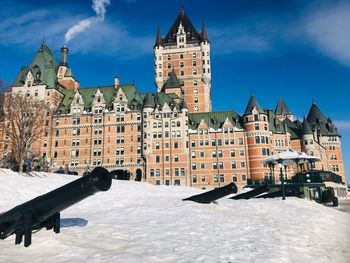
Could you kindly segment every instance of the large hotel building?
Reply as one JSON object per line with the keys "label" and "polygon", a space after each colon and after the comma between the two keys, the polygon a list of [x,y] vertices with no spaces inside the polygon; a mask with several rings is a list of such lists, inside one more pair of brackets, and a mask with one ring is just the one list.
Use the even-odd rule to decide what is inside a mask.
{"label": "large hotel building", "polygon": [[[211,89],[211,45],[204,24],[200,32],[195,28],[182,8],[167,34],[163,38],[158,27],[154,48],[154,74],[156,91],[152,93],[142,93],[132,84],[123,84],[115,77],[113,85],[81,88],[76,80],[68,63],[68,47],[62,47],[59,64],[57,64],[52,50],[43,43],[35,55],[30,65],[21,69],[11,88],[11,92],[39,98],[50,106],[50,111],[45,113],[45,128],[41,138],[31,146],[31,158],[44,158],[52,172],[61,169],[83,173],[97,166],[102,166],[116,173],[128,174],[131,180],[145,181],[154,184],[194,186],[204,188],[212,188],[234,182],[241,187],[246,185],[248,181],[262,181],[271,176],[271,169],[261,162],[269,155],[292,149],[320,157],[321,161],[316,163],[316,169],[330,171],[340,175],[345,184],[345,179],[341,148],[341,137],[331,119],[326,117],[314,102],[303,121],[295,120],[292,113],[281,98],[274,110],[262,108],[254,96],[250,97],[245,111],[241,114],[233,111],[212,112]],[[1,134],[0,157],[5,158],[11,154],[11,144],[6,133]],[[288,170],[288,178],[296,172],[291,166]],[[4,119],[2,127],[8,124]]]}

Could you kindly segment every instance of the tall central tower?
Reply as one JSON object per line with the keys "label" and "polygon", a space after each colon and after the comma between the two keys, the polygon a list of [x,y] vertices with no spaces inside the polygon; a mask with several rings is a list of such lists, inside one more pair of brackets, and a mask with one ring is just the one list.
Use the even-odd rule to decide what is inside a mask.
{"label": "tall central tower", "polygon": [[[165,37],[161,37],[160,29],[158,28],[154,49],[155,82],[159,93],[161,91],[166,92],[165,84],[173,69],[177,78],[180,82],[181,87],[181,98],[186,102],[189,112],[210,112],[212,108],[211,105],[211,76],[210,45],[204,23],[202,26],[201,34],[197,31],[189,19],[185,14],[183,7],[173,24]],[[172,92],[171,90],[167,92]]]}

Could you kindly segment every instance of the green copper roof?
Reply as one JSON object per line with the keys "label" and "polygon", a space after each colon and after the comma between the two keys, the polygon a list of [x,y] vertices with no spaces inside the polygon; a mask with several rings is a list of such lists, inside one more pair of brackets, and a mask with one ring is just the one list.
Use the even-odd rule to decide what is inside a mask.
{"label": "green copper roof", "polygon": [[248,104],[243,115],[243,116],[252,114],[252,111],[255,107],[259,113],[265,113],[264,111],[256,100],[254,96],[252,94],[249,100]]}
{"label": "green copper roof", "polygon": [[272,110],[268,110],[267,113],[268,113],[269,129],[271,132],[276,133],[286,133],[285,125],[279,120],[273,112]]}
{"label": "green copper roof", "polygon": [[284,101],[283,102],[282,98],[279,98],[278,103],[275,110],[275,114],[278,115],[290,115],[291,113]]}
{"label": "green copper roof", "polygon": [[177,77],[174,69],[173,69],[170,74],[166,82],[163,87],[163,90],[169,88],[180,88],[181,86],[181,84]]}
{"label": "green copper roof", "polygon": [[[140,110],[144,107],[150,107],[155,108],[157,104],[161,108],[166,102],[171,108],[175,107],[179,110],[183,109],[186,105],[182,103],[176,103],[174,99],[178,99],[178,95],[171,93],[169,94],[161,92],[157,93],[145,93],[143,94],[139,93],[135,86],[132,84],[127,84],[125,85],[120,85],[120,88],[124,93],[128,101],[128,108],[135,110]],[[111,107],[113,103],[114,99],[116,95],[116,89],[112,86],[100,86],[98,87],[84,88],[80,88],[78,91],[82,97],[84,104],[84,109],[90,109],[96,93],[98,89],[100,90],[106,103],[106,107]],[[63,93],[65,97],[59,107],[59,110],[64,111],[68,110],[72,101],[74,97],[74,92],[71,90],[64,90]]]}
{"label": "green copper roof", "polygon": [[218,129],[222,128],[222,127],[226,120],[227,119],[231,122],[233,126],[237,127],[239,129],[243,129],[243,127],[240,121],[240,117],[236,112],[232,111],[227,111],[225,112],[212,112],[190,113],[189,116],[189,128],[193,129],[197,129],[202,120],[206,123],[209,128]]}
{"label": "green copper roof", "polygon": [[56,87],[56,74],[57,66],[55,58],[53,53],[51,49],[44,43],[42,43],[28,68],[22,68],[12,86],[23,86],[25,78],[28,71],[31,71],[34,77],[34,84],[45,84],[50,88]]}
{"label": "green copper roof", "polygon": [[293,122],[290,119],[286,118],[287,119],[283,120],[282,124],[287,128],[287,132],[290,133],[292,141],[294,139],[300,139],[301,135],[301,123],[297,120]]}

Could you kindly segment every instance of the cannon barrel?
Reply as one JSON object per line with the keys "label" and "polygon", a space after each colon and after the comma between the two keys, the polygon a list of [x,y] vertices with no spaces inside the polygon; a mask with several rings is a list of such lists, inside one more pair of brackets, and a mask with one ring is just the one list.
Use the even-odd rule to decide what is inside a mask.
{"label": "cannon barrel", "polygon": [[63,210],[100,191],[106,191],[110,189],[112,181],[110,173],[105,169],[101,167],[97,167],[89,174],[67,184],[54,190],[15,207],[8,211],[0,215],[0,239],[4,239],[15,233],[16,237],[15,244],[20,244],[24,235],[25,239],[24,242],[25,248],[31,244],[31,238],[32,230],[36,230],[45,227],[49,230],[53,228],[55,233],[59,233],[60,229],[60,212]]}
{"label": "cannon barrel", "polygon": [[183,201],[193,201],[199,203],[208,204],[217,200],[223,197],[233,193],[237,193],[237,187],[235,183],[231,182],[230,184],[208,191],[201,194],[196,195],[183,199]]}

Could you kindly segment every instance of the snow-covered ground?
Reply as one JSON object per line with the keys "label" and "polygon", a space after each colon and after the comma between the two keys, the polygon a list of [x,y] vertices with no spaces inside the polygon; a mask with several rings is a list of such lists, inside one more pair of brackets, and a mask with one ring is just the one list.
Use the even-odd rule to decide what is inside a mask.
{"label": "snow-covered ground", "polygon": [[[350,262],[350,215],[346,213],[305,200],[290,197],[285,201],[279,199],[232,200],[225,198],[219,200],[219,204],[211,204],[207,205],[180,201],[186,197],[201,192],[201,190],[185,187],[154,186],[144,183],[120,181],[114,181],[110,191],[96,194],[61,213],[61,233],[56,235],[51,231],[42,230],[32,235],[32,246],[26,248],[22,245],[14,246],[14,235],[0,242],[0,262],[217,262]],[[41,173],[42,178],[34,177],[22,177],[8,170],[0,169],[0,213],[36,196],[47,192],[77,178],[73,176]]]}

